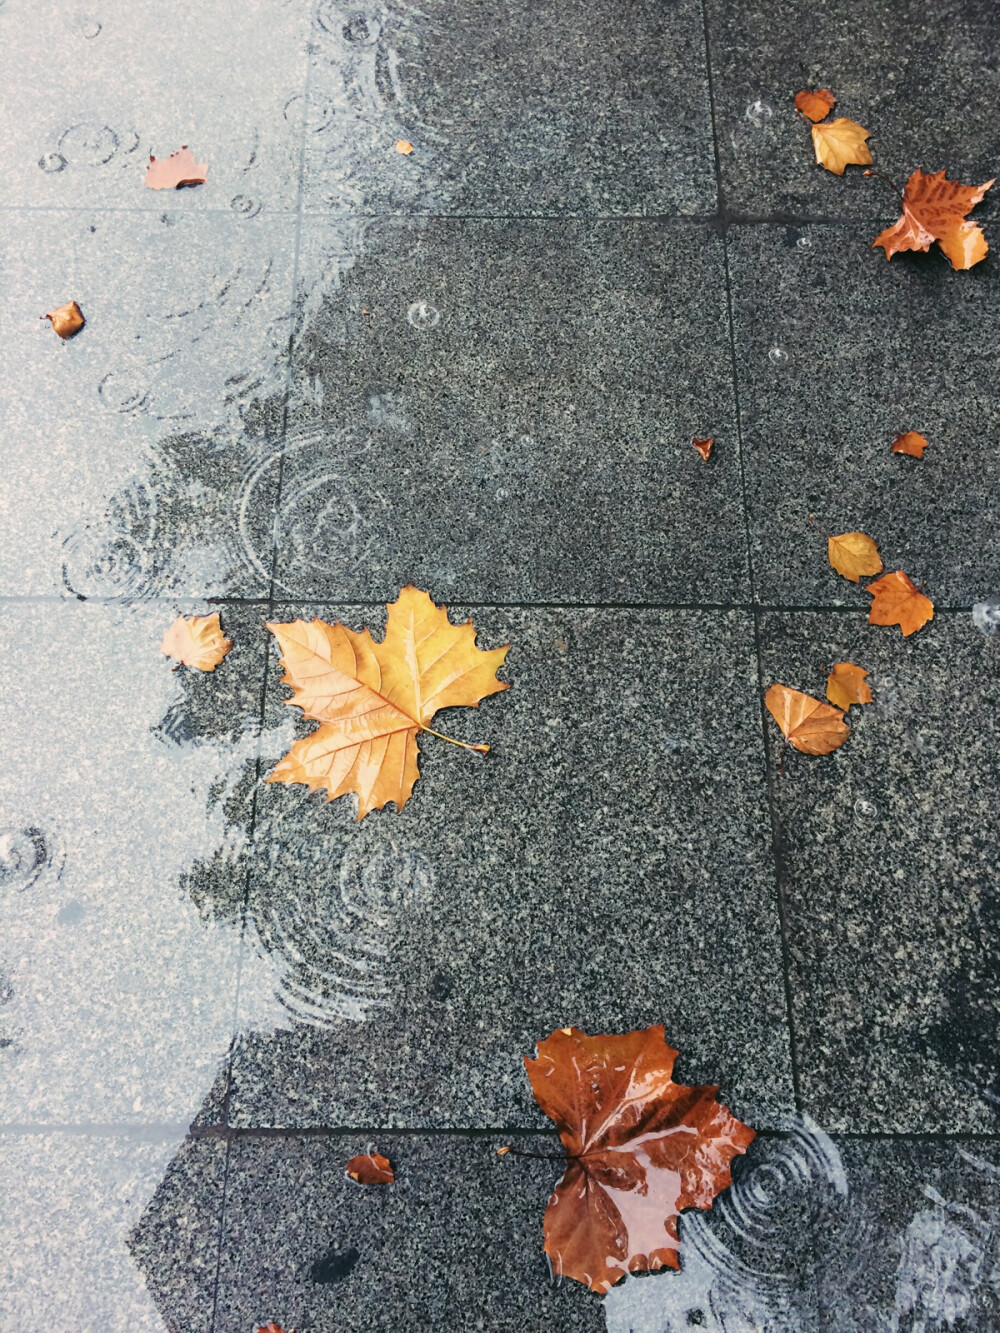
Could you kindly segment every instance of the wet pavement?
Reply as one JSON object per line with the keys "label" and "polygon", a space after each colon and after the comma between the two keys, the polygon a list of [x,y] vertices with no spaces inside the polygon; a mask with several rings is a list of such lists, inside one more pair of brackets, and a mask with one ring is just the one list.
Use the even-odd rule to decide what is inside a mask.
{"label": "wet pavement", "polygon": [[[1000,170],[1000,20],[988,0],[925,6],[834,0],[808,16],[787,1],[618,0],[395,4],[246,0],[208,5],[0,0],[0,279],[4,673],[0,711],[0,1333],[246,1333],[271,1320],[302,1333],[387,1329],[768,1333],[992,1333],[1000,1324],[1000,1124],[997,705],[1000,701],[1000,411],[995,392],[1000,259],[954,274],[940,254],[885,259],[870,242],[898,210],[885,183],[819,171],[791,99],[799,87],[827,85],[869,130],[877,168],[900,181],[917,165],[979,183]],[[663,1022],[684,1082],[708,1082],[759,1135],[711,1213],[682,1216],[683,1272],[627,1280],[603,1299],[548,1274],[540,1226],[559,1163],[494,1155],[502,1143],[554,1154],[559,1141],[532,1099],[520,1060],[557,1026],[615,1031]],[[510,643],[505,693],[445,717],[444,730],[493,747],[487,761],[428,742],[413,800],[355,823],[353,805],[262,781],[305,724],[290,708],[264,621],[316,616],[381,633],[385,602],[411,581],[476,625],[484,648]],[[869,668],[876,703],[851,713],[851,739],[827,759],[786,752],[760,700],[775,679],[816,694],[839,659]],[[935,600],[935,619],[915,636],[867,626],[864,591],[832,573],[822,532],[861,528]],[[218,610],[235,648],[213,675],[171,671],[158,643],[175,615]],[[210,166],[206,185],[175,193],[144,189],[144,163],[186,143]],[[345,1162],[372,1147],[392,1156],[398,1183],[367,1192],[344,1177]],[[74,298],[88,325],[65,344],[38,315]],[[888,453],[892,437],[915,428],[932,441],[921,462]],[[998,198],[979,209],[993,245]],[[689,441],[717,439],[707,467]]]}

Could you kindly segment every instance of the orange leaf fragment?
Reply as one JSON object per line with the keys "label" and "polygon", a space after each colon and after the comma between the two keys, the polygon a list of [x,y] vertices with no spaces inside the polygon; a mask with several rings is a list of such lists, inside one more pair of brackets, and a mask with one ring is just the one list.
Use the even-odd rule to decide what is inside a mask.
{"label": "orange leaf fragment", "polygon": [[692,442],[695,449],[699,454],[704,462],[708,462],[714,445],[714,436],[707,438],[694,438]]}
{"label": "orange leaf fragment", "polygon": [[866,681],[869,672],[852,663],[842,662],[835,664],[827,679],[826,695],[831,704],[846,713],[852,704],[866,704],[873,702],[873,696],[870,688]]}
{"label": "orange leaf fragment", "polygon": [[368,1186],[394,1183],[394,1173],[388,1158],[378,1152],[354,1156],[348,1162],[345,1169],[347,1175],[357,1183]]}
{"label": "orange leaf fragment", "polygon": [[206,672],[213,671],[231,650],[233,642],[224,636],[221,630],[219,612],[208,616],[178,617],[166,632],[161,643],[161,651],[166,655],[177,659],[184,665]]}
{"label": "orange leaf fragment", "polygon": [[503,1157],[510,1153],[511,1150],[509,1145],[504,1145],[496,1150],[496,1155],[499,1157]]}
{"label": "orange leaf fragment", "polygon": [[75,300],[67,303],[41,317],[50,321],[55,332],[64,340],[71,338],[85,326],[85,319],[79,306]]}
{"label": "orange leaf fragment", "polygon": [[882,572],[883,566],[876,543],[868,536],[859,532],[849,532],[828,538],[828,556],[831,566],[839,573],[853,582],[858,582],[861,577],[867,577]]}
{"label": "orange leaf fragment", "polygon": [[[284,1330],[276,1323],[272,1322],[265,1326],[258,1326],[257,1333],[284,1333]],[[295,1330],[289,1330],[289,1333],[295,1333]]]}
{"label": "orange leaf fragment", "polygon": [[151,154],[144,182],[147,187],[154,189],[166,189],[193,186],[205,183],[207,177],[208,163],[196,163],[195,158],[186,145],[163,159],[158,159]]}
{"label": "orange leaf fragment", "polygon": [[816,162],[838,176],[842,176],[847,165],[870,165],[873,159],[866,142],[870,133],[856,122],[847,118],[840,117],[832,121],[813,125],[811,131]]}
{"label": "orange leaf fragment", "polygon": [[840,710],[803,693],[780,684],[773,684],[765,694],[765,704],[790,745],[801,752],[816,755],[825,755],[840,747],[851,733]]}
{"label": "orange leaf fragment", "polygon": [[899,435],[893,442],[891,446],[892,452],[911,456],[920,459],[930,442],[919,432],[910,431]]}
{"label": "orange leaf fragment", "polygon": [[395,151],[400,154],[405,155],[409,155],[413,153],[414,149],[410,141],[404,139],[400,139],[395,142]]}
{"label": "orange leaf fragment", "polygon": [[[315,731],[295,742],[266,781],[305,784],[312,790],[326,789],[329,800],[353,791],[359,798],[358,819],[392,801],[402,810],[419,775],[417,740],[440,708],[478,705],[483,698],[510,687],[495,678],[510,646],[488,651],[478,649],[472,619],[457,627],[449,621],[446,608],[435,605],[427,593],[407,585],[389,607],[384,641],[376,643],[367,628],[359,633],[318,619],[267,625],[280,644],[286,682],[296,691],[287,703],[302,708],[306,716],[322,723]],[[458,743],[464,748],[486,753],[489,747]]]}
{"label": "orange leaf fragment", "polygon": [[933,618],[933,602],[919,591],[903,571],[894,571],[867,585],[865,590],[874,597],[869,612],[869,623],[886,626],[899,625],[905,637],[917,631]]}
{"label": "orange leaf fragment", "polygon": [[677,1051],[667,1045],[662,1025],[620,1035],[589,1036],[576,1028],[559,1029],[537,1045],[537,1056],[524,1061],[536,1102],[557,1127],[570,1162],[548,1203],[544,1221],[544,1247],[557,1276],[568,1276],[602,1294],[627,1273],[679,1266],[678,1214],[685,1208],[709,1209],[716,1195],[731,1183],[730,1162],[747,1148],[756,1134],[716,1100],[718,1086],[687,1087],[671,1081]]}
{"label": "orange leaf fragment", "polygon": [[890,260],[894,254],[911,250],[927,251],[935,239],[956,270],[967,269],[982,260],[988,252],[988,245],[981,229],[976,223],[966,220],[966,214],[981,200],[996,178],[977,187],[965,186],[959,182],[948,180],[945,171],[925,174],[919,167],[910,177],[904,190],[902,214],[896,223],[882,231],[873,243],[873,248],[882,247]]}
{"label": "orange leaf fragment", "polygon": [[836,103],[836,99],[828,89],[820,89],[815,91],[803,90],[797,93],[795,97],[795,106],[797,110],[811,121],[816,122],[823,120]]}

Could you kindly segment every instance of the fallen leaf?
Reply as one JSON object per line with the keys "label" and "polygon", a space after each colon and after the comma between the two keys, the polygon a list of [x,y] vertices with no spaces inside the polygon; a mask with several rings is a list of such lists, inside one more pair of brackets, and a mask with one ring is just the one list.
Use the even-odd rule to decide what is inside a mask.
{"label": "fallen leaf", "polygon": [[853,582],[858,582],[861,577],[867,577],[882,572],[883,566],[877,546],[873,539],[860,532],[849,532],[828,538],[828,556],[831,566],[839,573]]}
{"label": "fallen leaf", "polygon": [[394,1173],[388,1158],[378,1153],[370,1153],[352,1157],[348,1162],[345,1169],[348,1176],[360,1184],[368,1186],[394,1183]]}
{"label": "fallen leaf", "polygon": [[795,108],[811,121],[816,122],[823,120],[836,103],[836,99],[828,89],[821,89],[816,91],[802,90],[795,95]]}
{"label": "fallen leaf", "polygon": [[506,1146],[502,1146],[496,1150],[496,1155],[499,1157],[503,1157],[510,1153],[511,1150],[509,1145],[504,1145]]}
{"label": "fallen leaf", "polygon": [[395,152],[405,155],[410,155],[414,151],[412,143],[404,139],[400,139],[395,142]]}
{"label": "fallen leaf", "polygon": [[179,615],[164,635],[160,650],[166,655],[177,659],[184,665],[206,672],[213,671],[231,650],[232,642],[224,636],[221,630],[219,612],[206,616],[186,617]]}
{"label": "fallen leaf", "polygon": [[948,180],[944,170],[936,173],[924,173],[919,167],[910,177],[904,190],[901,216],[892,226],[883,230],[873,243],[873,248],[883,247],[888,260],[896,253],[913,250],[926,251],[935,239],[956,270],[967,269],[982,260],[989,250],[985,237],[978,224],[966,220],[966,215],[984,196],[993,183],[993,179],[977,187],[965,186],[958,182]]}
{"label": "fallen leaf", "polygon": [[85,326],[85,320],[81,310],[76,301],[71,301],[41,317],[50,321],[55,332],[64,340],[71,338]]}
{"label": "fallen leaf", "polygon": [[569,1162],[547,1205],[544,1223],[544,1246],[556,1275],[571,1277],[599,1293],[605,1292],[626,1273],[680,1266],[677,1217],[684,1208],[709,1209],[715,1196],[730,1184],[731,1159],[745,1151],[756,1134],[716,1100],[717,1086],[688,1087],[673,1083],[671,1075],[677,1052],[666,1043],[662,1025],[621,1035],[589,1036],[575,1028],[560,1029],[538,1044],[536,1057],[524,1061],[536,1102],[558,1128]]}
{"label": "fallen leaf", "polygon": [[831,704],[846,713],[852,704],[867,704],[873,701],[872,692],[866,681],[869,672],[852,663],[843,662],[835,664],[827,679],[826,695]]}
{"label": "fallen leaf", "polygon": [[707,438],[693,438],[693,444],[694,448],[700,455],[704,462],[708,462],[714,445],[714,437]]}
{"label": "fallen leaf", "polygon": [[[258,1326],[257,1333],[284,1333],[284,1330],[277,1324],[272,1322],[265,1326]],[[295,1333],[295,1330],[289,1330],[289,1333]]]}
{"label": "fallen leaf", "polygon": [[899,625],[905,638],[916,631],[933,618],[933,602],[921,593],[903,571],[894,571],[867,585],[865,590],[874,597],[869,612],[869,623],[886,626]]}
{"label": "fallen leaf", "polygon": [[[359,798],[358,819],[392,801],[402,810],[419,775],[417,737],[422,730],[441,736],[427,725],[440,708],[477,705],[484,698],[509,687],[494,677],[510,646],[486,652],[478,648],[472,620],[458,627],[449,621],[446,609],[435,605],[427,593],[407,585],[389,608],[384,641],[376,644],[367,628],[360,633],[318,619],[267,626],[278,640],[287,674],[282,679],[296,691],[288,703],[302,708],[306,716],[322,723],[319,728],[295,743],[269,776],[268,782],[304,783],[311,790],[326,789],[329,800],[353,791]],[[484,754],[490,747],[455,743]]]}
{"label": "fallen leaf", "polygon": [[779,684],[773,684],[765,694],[765,704],[790,745],[801,752],[816,755],[825,755],[840,747],[849,736],[850,730],[839,710],[804,693]]}
{"label": "fallen leaf", "polygon": [[894,453],[909,455],[918,459],[922,458],[923,453],[929,444],[926,438],[918,432],[911,431],[899,435],[893,442],[891,448]]}
{"label": "fallen leaf", "polygon": [[841,117],[832,121],[813,125],[811,131],[816,162],[835,174],[842,176],[847,165],[864,165],[873,163],[871,154],[866,142],[870,134],[859,124],[847,118]]}
{"label": "fallen leaf", "polygon": [[178,188],[203,184],[207,178],[208,163],[196,163],[195,158],[186,145],[163,159],[157,159],[151,153],[144,184],[148,187],[154,189]]}

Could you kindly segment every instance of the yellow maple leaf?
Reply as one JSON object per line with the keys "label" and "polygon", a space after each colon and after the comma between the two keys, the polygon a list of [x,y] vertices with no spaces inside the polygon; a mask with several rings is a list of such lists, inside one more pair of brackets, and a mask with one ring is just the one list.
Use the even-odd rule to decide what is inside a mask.
{"label": "yellow maple leaf", "polygon": [[184,665],[206,672],[213,671],[231,650],[233,642],[224,636],[221,630],[219,612],[206,616],[185,617],[180,614],[166,632],[161,643],[161,650],[165,655],[176,658]]}
{"label": "yellow maple leaf", "polygon": [[853,582],[858,582],[861,577],[866,577],[880,573],[883,567],[876,543],[867,535],[856,531],[828,537],[828,556],[831,566],[839,573]]}
{"label": "yellow maple leaf", "polygon": [[828,677],[826,692],[827,698],[833,705],[847,713],[852,704],[864,704],[873,702],[872,692],[866,681],[868,671],[852,663],[841,662],[835,664]]}
{"label": "yellow maple leaf", "polygon": [[866,143],[870,133],[856,122],[844,117],[838,117],[832,121],[812,125],[811,131],[816,162],[835,174],[842,176],[847,165],[870,165],[872,161],[871,153]]}
{"label": "yellow maple leaf", "polygon": [[[392,801],[402,810],[419,775],[417,738],[421,730],[440,737],[428,724],[440,708],[478,705],[481,699],[510,687],[495,678],[510,646],[488,651],[478,649],[472,619],[461,625],[451,624],[445,608],[436,606],[427,593],[408,585],[389,607],[384,641],[376,643],[367,629],[360,632],[319,620],[267,625],[279,642],[286,674],[282,679],[295,690],[289,704],[302,708],[306,716],[322,723],[315,731],[295,743],[269,776],[268,782],[304,783],[312,790],[326,789],[329,800],[353,791],[359,798],[358,819]],[[454,742],[484,754],[490,747]]]}
{"label": "yellow maple leaf", "polygon": [[779,684],[773,684],[765,694],[765,705],[791,746],[801,752],[816,755],[825,755],[840,747],[851,733],[839,710],[804,693]]}

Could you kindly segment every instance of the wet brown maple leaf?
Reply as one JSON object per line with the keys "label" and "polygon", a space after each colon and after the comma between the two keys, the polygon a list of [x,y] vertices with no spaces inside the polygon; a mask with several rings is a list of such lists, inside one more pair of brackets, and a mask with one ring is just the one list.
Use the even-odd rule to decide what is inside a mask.
{"label": "wet brown maple leaf", "polygon": [[935,240],[956,270],[968,269],[986,257],[988,247],[984,234],[976,223],[966,220],[966,215],[985,195],[995,178],[977,187],[966,186],[957,181],[948,180],[944,170],[934,173],[924,173],[919,167],[908,180],[902,199],[902,214],[896,223],[882,231],[873,243],[873,248],[883,247],[888,260],[896,253],[913,250],[926,251]]}
{"label": "wet brown maple leaf", "polygon": [[856,122],[840,116],[832,121],[812,125],[811,131],[816,162],[835,174],[842,176],[847,165],[870,165],[873,159],[866,142],[870,133]]}
{"label": "wet brown maple leaf", "polygon": [[707,438],[694,438],[692,442],[695,449],[699,454],[704,462],[708,462],[714,445],[714,436]]}
{"label": "wet brown maple leaf", "polygon": [[219,612],[208,616],[186,617],[179,615],[164,635],[160,650],[166,655],[177,659],[184,665],[206,672],[213,671],[231,650],[233,642],[224,636],[221,629]]}
{"label": "wet brown maple leaf", "polygon": [[560,1029],[538,1044],[536,1058],[524,1058],[535,1101],[557,1126],[569,1163],[547,1206],[544,1222],[544,1246],[556,1276],[569,1276],[602,1294],[627,1273],[679,1266],[678,1214],[685,1208],[709,1209],[716,1195],[730,1184],[732,1159],[745,1151],[756,1134],[716,1100],[718,1086],[687,1087],[671,1081],[677,1051],[667,1045],[662,1025],[620,1035],[589,1036],[576,1028]]}
{"label": "wet brown maple leaf", "polygon": [[765,704],[790,745],[801,752],[814,755],[825,755],[840,747],[849,736],[850,731],[840,710],[822,702],[807,694],[780,684],[773,684],[765,694]]}
{"label": "wet brown maple leaf", "polygon": [[[495,677],[509,649],[479,650],[472,621],[456,626],[449,621],[446,609],[435,605],[427,593],[407,585],[389,608],[384,642],[376,643],[367,629],[359,633],[318,619],[268,625],[280,644],[286,674],[282,679],[296,691],[287,703],[302,708],[306,716],[322,723],[315,731],[295,743],[269,776],[268,782],[303,783],[313,790],[325,789],[330,800],[353,791],[359,798],[358,819],[392,801],[402,810],[418,777],[418,735],[423,731],[450,741],[427,725],[440,708],[478,705],[481,699],[510,687]],[[486,753],[490,747],[455,742],[464,748]]]}
{"label": "wet brown maple leaf", "polygon": [[873,701],[872,692],[866,681],[869,672],[852,663],[842,662],[834,664],[827,681],[826,695],[831,704],[846,713],[852,704],[867,704]]}
{"label": "wet brown maple leaf", "polygon": [[919,591],[903,571],[894,571],[867,585],[865,590],[874,597],[869,612],[869,623],[886,626],[899,625],[905,638],[914,633],[933,618],[933,602]]}
{"label": "wet brown maple leaf", "polygon": [[797,110],[811,121],[816,122],[823,120],[836,103],[836,99],[828,89],[820,89],[815,91],[809,90],[802,90],[795,95],[795,106]]}
{"label": "wet brown maple leaf", "polygon": [[892,452],[906,455],[921,459],[924,451],[929,445],[929,441],[919,432],[910,431],[899,435],[893,442],[891,446]]}
{"label": "wet brown maple leaf", "polygon": [[181,149],[173,152],[166,159],[158,159],[151,154],[150,161],[144,180],[146,186],[153,189],[163,189],[178,188],[203,184],[207,178],[208,163],[198,163],[186,144]]}
{"label": "wet brown maple leaf", "polygon": [[394,1173],[388,1158],[378,1152],[354,1156],[348,1162],[345,1169],[347,1175],[357,1183],[368,1186],[394,1183]]}
{"label": "wet brown maple leaf", "polygon": [[840,574],[854,582],[858,582],[861,577],[866,577],[880,573],[883,567],[876,543],[865,534],[856,531],[828,537],[828,556],[831,566]]}
{"label": "wet brown maple leaf", "polygon": [[78,303],[74,300],[40,317],[50,321],[55,332],[64,340],[71,338],[85,326],[85,320]]}

